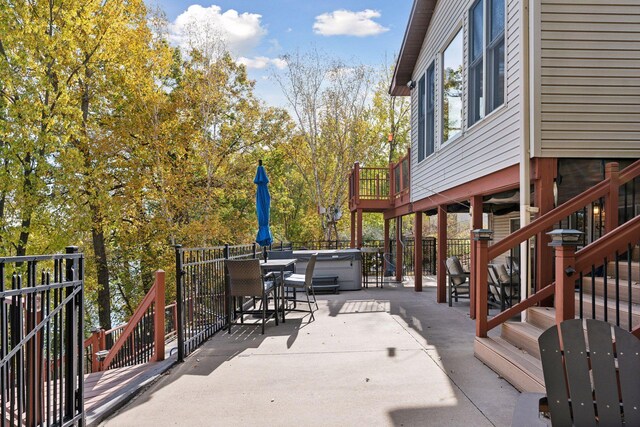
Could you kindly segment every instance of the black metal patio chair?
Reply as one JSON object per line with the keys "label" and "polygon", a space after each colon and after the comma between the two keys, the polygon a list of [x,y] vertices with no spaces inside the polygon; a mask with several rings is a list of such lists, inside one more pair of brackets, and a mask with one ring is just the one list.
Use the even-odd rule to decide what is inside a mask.
{"label": "black metal patio chair", "polygon": [[313,312],[314,311],[311,305],[310,294],[313,296],[313,301],[317,310],[318,307],[314,289],[313,288],[313,273],[315,266],[317,254],[313,254],[308,261],[304,275],[300,274],[293,274],[284,278],[284,287],[293,289],[293,299],[289,300],[295,304],[293,310],[302,311],[296,308],[298,302],[306,302],[303,300],[297,300],[297,290],[303,290],[306,297],[306,301],[308,305],[308,311],[310,314],[310,320],[315,320]]}
{"label": "black metal patio chair", "polygon": [[449,280],[448,291],[448,303],[450,307],[454,298],[457,303],[459,298],[470,298],[470,273],[464,271],[458,257],[452,256],[446,260],[445,265]]}
{"label": "black metal patio chair", "polygon": [[[278,326],[277,309],[277,302],[275,302],[275,294],[276,286],[274,280],[264,280],[272,278],[272,273],[263,276],[259,259],[249,259],[247,260],[225,260],[225,265],[229,274],[229,282],[228,305],[229,309],[228,332],[231,333],[231,326],[238,323],[234,322],[236,315],[236,309],[235,298],[242,297],[248,297],[259,298],[261,301],[261,309],[257,310],[244,310],[244,301],[241,301],[239,306],[240,318],[240,323],[244,323],[244,314],[249,313],[262,313],[262,334],[264,334],[266,320],[273,316]],[[271,312],[266,312],[270,294],[274,294],[274,301],[275,309]]]}

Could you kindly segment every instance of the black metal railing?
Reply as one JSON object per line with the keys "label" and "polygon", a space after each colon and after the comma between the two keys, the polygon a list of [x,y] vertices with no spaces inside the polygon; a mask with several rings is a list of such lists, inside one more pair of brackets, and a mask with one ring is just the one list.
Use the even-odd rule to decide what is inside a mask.
{"label": "black metal railing", "polygon": [[577,314],[580,318],[589,318],[603,320],[630,331],[640,325],[640,273],[639,242],[635,244],[629,244],[625,252],[616,252],[613,256],[604,258],[591,266],[591,271],[586,274],[580,274],[576,282],[578,299]]}
{"label": "black metal railing", "polygon": [[3,425],[84,425],[83,390],[83,366],[84,362],[83,339],[84,302],[83,297],[83,255],[78,253],[77,247],[68,247],[66,254],[0,258],[0,417]]}
{"label": "black metal railing", "polygon": [[[330,241],[301,241],[273,243],[270,250],[299,250],[306,249],[311,250],[344,249],[350,248],[350,240],[334,240]],[[423,274],[433,275],[437,274],[437,239],[433,237],[424,237],[423,242]],[[447,257],[456,256],[460,259],[463,265],[469,267],[470,262],[471,240],[463,238],[447,239]],[[414,275],[414,265],[415,243],[413,238],[404,238],[401,243],[403,254],[403,275]],[[384,274],[388,276],[395,273],[395,261],[397,253],[395,239],[391,239],[389,253],[381,253],[384,260]],[[384,241],[372,239],[363,241],[362,247],[369,248],[384,248]]]}
{"label": "black metal railing", "polygon": [[226,275],[224,263],[225,259],[233,259],[254,258],[260,253],[256,244],[232,246],[228,245],[209,248],[188,248],[176,247],[177,313],[178,360],[182,360],[206,340],[218,331],[224,328],[227,322],[225,304]]}

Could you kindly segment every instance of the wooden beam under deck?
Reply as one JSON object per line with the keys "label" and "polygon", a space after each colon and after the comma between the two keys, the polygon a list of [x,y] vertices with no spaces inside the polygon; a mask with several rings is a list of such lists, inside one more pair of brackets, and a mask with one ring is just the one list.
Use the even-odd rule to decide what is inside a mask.
{"label": "wooden beam under deck", "polygon": [[415,211],[425,211],[435,209],[441,205],[448,205],[456,202],[469,200],[472,196],[479,195],[488,195],[519,188],[519,165],[516,164],[509,167],[466,183],[460,185],[417,201],[390,209],[384,211],[384,215],[385,219],[392,218],[409,214]]}

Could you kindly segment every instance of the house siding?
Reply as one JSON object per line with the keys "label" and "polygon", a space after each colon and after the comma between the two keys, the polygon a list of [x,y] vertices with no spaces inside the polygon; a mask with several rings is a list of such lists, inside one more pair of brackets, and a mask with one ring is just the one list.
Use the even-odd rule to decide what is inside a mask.
{"label": "house siding", "polygon": [[[494,232],[491,244],[496,244],[511,234],[511,220],[519,218],[519,211],[504,215],[490,215],[490,229]],[[510,254],[510,250],[498,256],[489,262],[496,264],[506,264],[506,256]]]}
{"label": "house siding", "polygon": [[542,157],[637,157],[640,152],[640,18],[640,2],[633,0],[618,0],[610,3],[599,0],[536,0],[535,9],[540,25],[536,49],[538,64],[535,83],[540,94],[536,101],[537,117],[539,124],[539,143],[533,141],[535,154]]}
{"label": "house siding", "polygon": [[[412,91],[412,118],[411,199],[416,201],[503,169],[519,162],[520,130],[519,104],[521,99],[520,90],[520,2],[516,0],[506,0],[506,31],[505,38],[506,60],[505,81],[506,91],[505,104],[469,128],[467,124],[468,18],[468,11],[473,2],[468,0],[449,0],[438,2],[411,80],[417,81],[435,59],[436,96],[435,127],[435,153],[418,163],[417,90]],[[442,85],[442,53],[459,28],[463,29],[464,69],[463,89],[465,98],[463,102],[463,129],[461,135],[442,145],[441,89]]]}

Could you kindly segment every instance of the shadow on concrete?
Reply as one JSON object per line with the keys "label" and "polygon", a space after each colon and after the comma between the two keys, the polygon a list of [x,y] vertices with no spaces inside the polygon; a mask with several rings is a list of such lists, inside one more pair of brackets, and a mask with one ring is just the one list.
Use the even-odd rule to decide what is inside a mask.
{"label": "shadow on concrete", "polygon": [[[427,284],[421,293],[415,292],[411,283],[385,282],[384,288],[369,288],[361,291],[343,292],[337,295],[318,295],[318,302],[329,309],[328,316],[349,318],[367,313],[385,312],[413,338],[446,376],[445,380],[455,392],[456,398],[469,400],[483,415],[479,425],[509,425],[518,392],[505,381],[497,379],[496,375],[472,355],[475,330],[473,321],[469,319],[469,302],[460,302],[453,307],[435,302],[436,290],[434,284]],[[260,335],[260,327],[252,325],[234,326],[231,335],[222,330],[205,343],[182,363],[175,366],[121,411],[127,411],[150,401],[156,391],[169,385],[185,375],[205,377],[234,359],[251,355],[251,350],[259,347],[267,340],[279,337],[287,337],[286,343],[287,349],[291,349],[301,333],[308,324],[309,314],[304,317],[289,317],[286,322],[276,327],[273,321],[268,322],[264,335]],[[452,420],[460,421],[460,409],[455,404],[429,407],[398,407],[388,410],[389,423],[396,426],[425,425],[451,425]],[[398,358],[404,349],[382,344],[388,358]],[[316,321],[321,320],[316,311]],[[475,425],[473,418],[468,425]],[[429,390],[429,384],[425,384],[425,390]]]}

